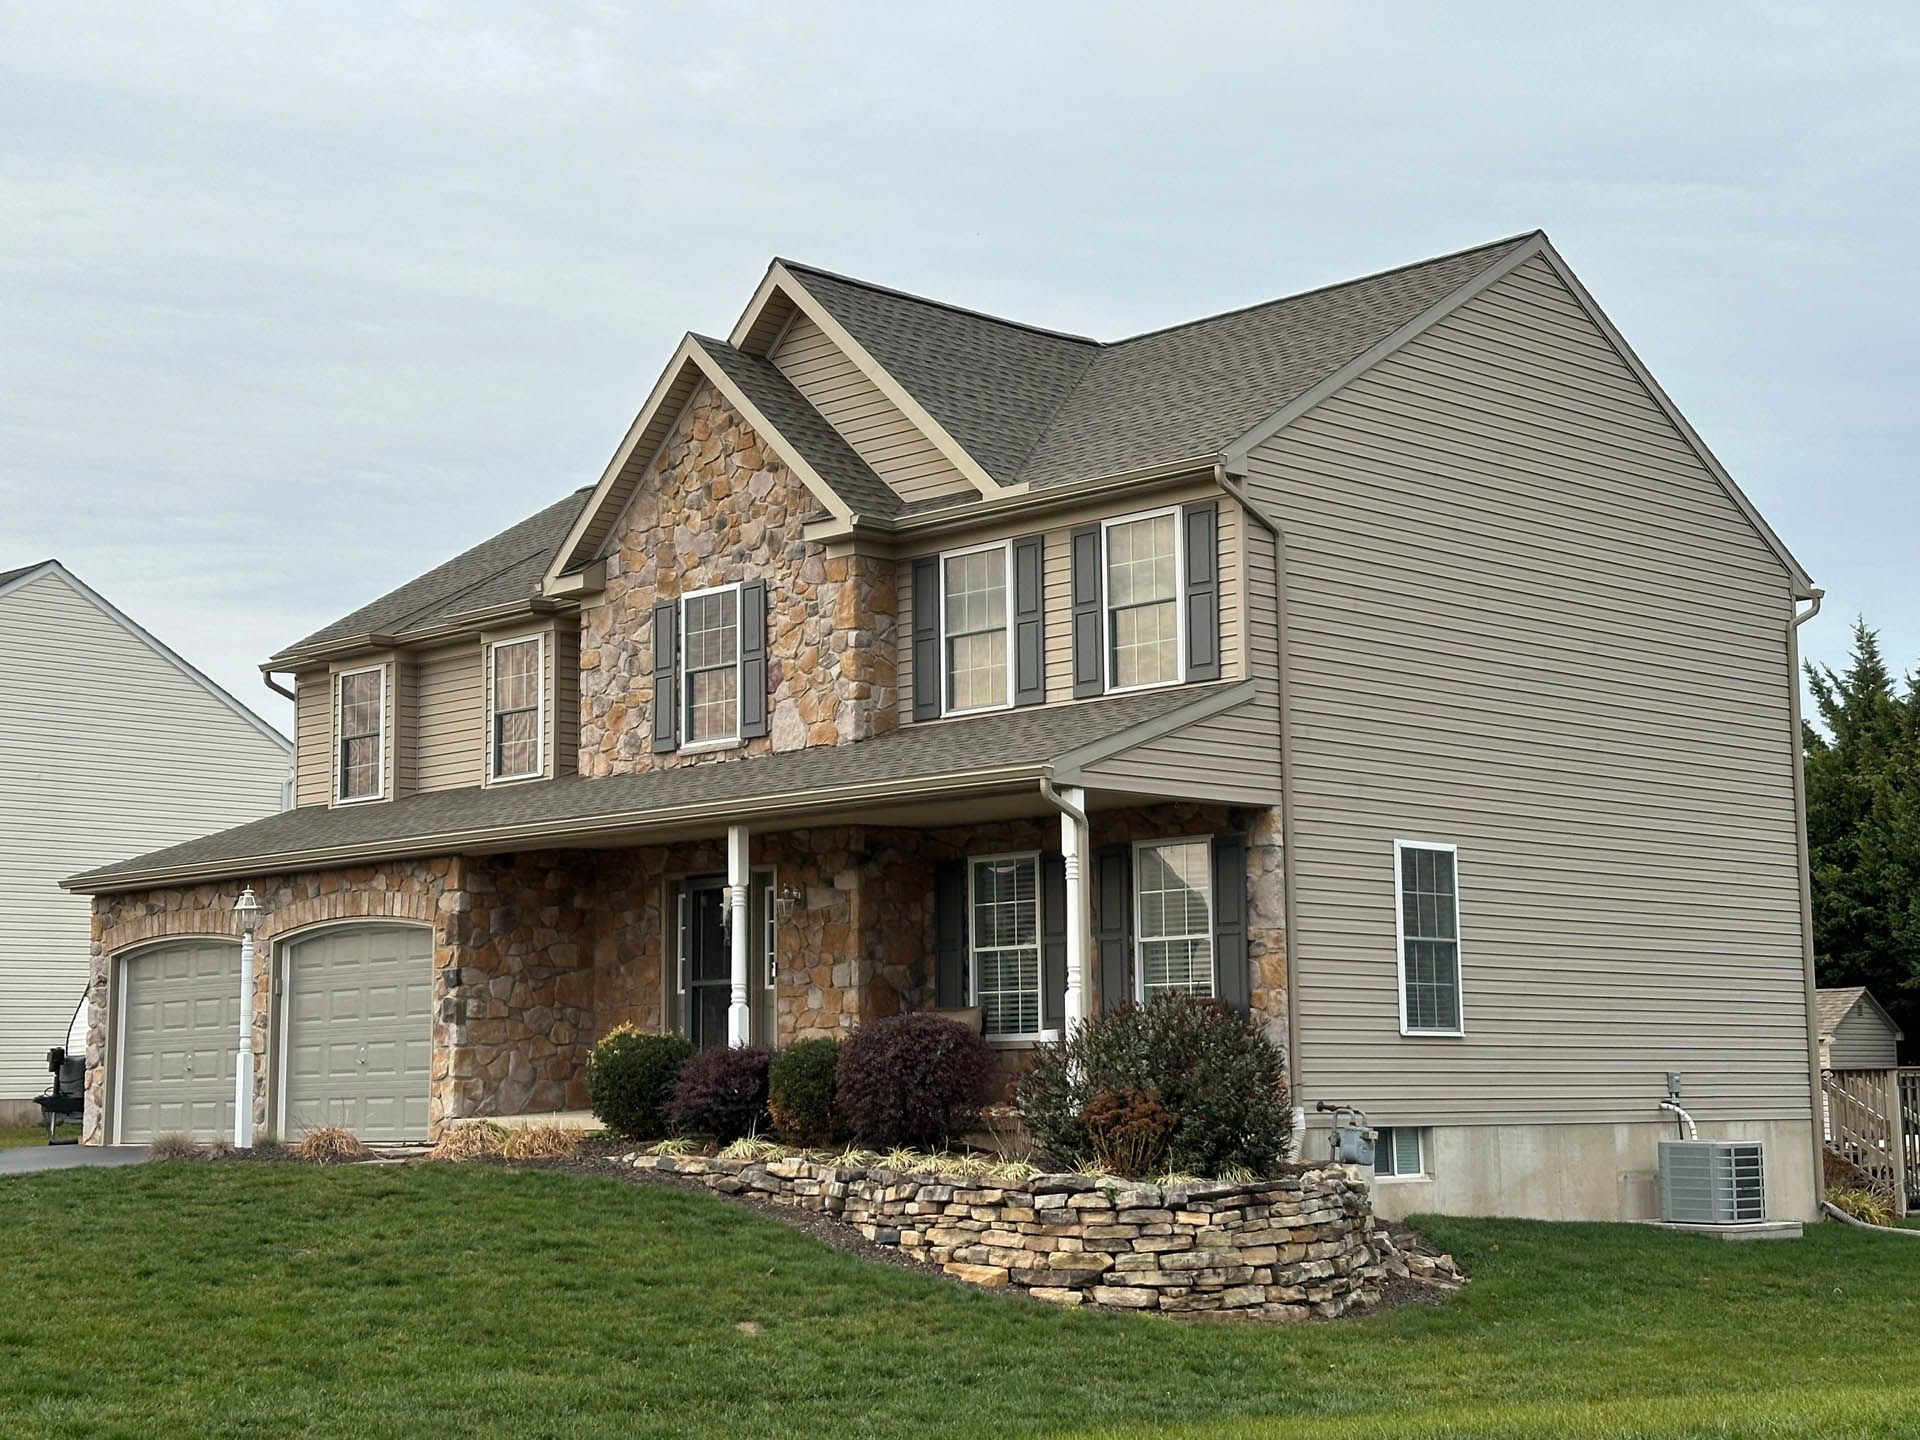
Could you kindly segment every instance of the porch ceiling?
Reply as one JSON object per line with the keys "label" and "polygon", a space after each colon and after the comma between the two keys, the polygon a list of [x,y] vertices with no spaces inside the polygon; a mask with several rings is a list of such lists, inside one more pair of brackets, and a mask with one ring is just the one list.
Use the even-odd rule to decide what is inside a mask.
{"label": "porch ceiling", "polygon": [[[432,792],[387,803],[341,807],[308,806],[72,877],[63,884],[72,891],[98,893],[434,855],[671,842],[742,822],[766,830],[832,824],[917,825],[959,823],[1037,813],[1039,781],[1251,699],[1253,685],[1239,682],[1149,692],[909,726],[859,743],[613,776]],[[1182,797],[1113,794],[1092,796],[1097,804]]]}

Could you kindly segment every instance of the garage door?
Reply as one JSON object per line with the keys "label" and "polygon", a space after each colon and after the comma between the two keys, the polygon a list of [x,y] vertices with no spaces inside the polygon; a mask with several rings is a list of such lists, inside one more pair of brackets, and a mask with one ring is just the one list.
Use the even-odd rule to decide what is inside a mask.
{"label": "garage door", "polygon": [[118,1076],[118,1138],[124,1143],[147,1143],[162,1133],[189,1133],[200,1139],[232,1138],[234,1066],[239,1018],[239,951],[236,943],[205,941],[163,946],[134,954],[122,962]]}
{"label": "garage door", "polygon": [[425,927],[369,926],[327,931],[288,947],[285,978],[285,1131],[292,1139],[319,1125],[342,1126],[368,1141],[425,1140],[427,1133],[431,1063],[432,937]]}

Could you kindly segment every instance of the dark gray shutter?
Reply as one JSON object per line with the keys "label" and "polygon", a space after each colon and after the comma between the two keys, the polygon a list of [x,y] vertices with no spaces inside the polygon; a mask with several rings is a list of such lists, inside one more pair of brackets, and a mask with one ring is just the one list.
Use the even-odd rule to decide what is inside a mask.
{"label": "dark gray shutter", "polygon": [[1131,970],[1131,899],[1130,846],[1120,844],[1101,847],[1095,854],[1096,905],[1095,942],[1098,958],[1101,1005],[1104,1012],[1132,1000],[1134,994]]}
{"label": "dark gray shutter", "polygon": [[1073,680],[1073,694],[1075,698],[1097,695],[1103,692],[1104,656],[1102,613],[1101,533],[1098,524],[1073,530],[1070,537]]}
{"label": "dark gray shutter", "polygon": [[1040,704],[1045,698],[1044,659],[1043,538],[1037,535],[1014,540],[1012,545],[1015,685],[1015,705]]}
{"label": "dark gray shutter", "polygon": [[1247,923],[1247,867],[1245,838],[1237,834],[1216,835],[1212,843],[1212,872],[1215,907],[1215,968],[1217,997],[1242,1016],[1250,1011],[1251,983]]}
{"label": "dark gray shutter", "polygon": [[948,861],[936,864],[934,872],[935,926],[935,1005],[941,1008],[958,1008],[968,1005],[966,970],[967,946],[966,878],[964,861]]}
{"label": "dark gray shutter", "polygon": [[937,718],[941,712],[942,669],[941,662],[938,559],[929,557],[914,560],[912,573],[913,717],[916,721]]}
{"label": "dark gray shutter", "polygon": [[677,601],[659,601],[652,608],[653,674],[654,688],[652,718],[653,749],[657,752],[676,749],[679,734]]}
{"label": "dark gray shutter", "polygon": [[1039,858],[1040,935],[1042,994],[1042,1029],[1061,1029],[1065,1022],[1067,935],[1066,883],[1064,857],[1057,853],[1044,853]]}
{"label": "dark gray shutter", "polygon": [[764,736],[767,732],[768,682],[767,646],[768,615],[766,583],[761,579],[743,583],[739,595],[740,696],[739,701],[739,734],[744,739]]}
{"label": "dark gray shutter", "polygon": [[1221,676],[1217,523],[1217,501],[1204,501],[1184,506],[1182,513],[1186,592],[1184,603],[1186,632],[1187,678],[1191,680],[1217,680]]}

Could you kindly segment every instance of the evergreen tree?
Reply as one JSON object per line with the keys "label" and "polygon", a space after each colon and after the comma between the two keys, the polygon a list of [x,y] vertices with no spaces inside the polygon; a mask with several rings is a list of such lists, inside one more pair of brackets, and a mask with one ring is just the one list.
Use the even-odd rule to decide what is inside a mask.
{"label": "evergreen tree", "polygon": [[1807,677],[1821,726],[1804,726],[1806,796],[1817,977],[1821,986],[1866,985],[1907,1033],[1906,1051],[1920,1050],[1920,686],[1911,675],[1896,683],[1881,654],[1876,633],[1859,620],[1855,627],[1852,660],[1844,674],[1808,664]]}

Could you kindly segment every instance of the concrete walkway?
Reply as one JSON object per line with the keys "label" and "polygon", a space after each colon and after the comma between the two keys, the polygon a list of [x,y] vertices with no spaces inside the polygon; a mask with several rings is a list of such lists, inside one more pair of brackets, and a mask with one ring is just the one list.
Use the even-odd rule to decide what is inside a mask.
{"label": "concrete walkway", "polygon": [[17,1147],[0,1150],[0,1176],[95,1166],[120,1166],[139,1163],[145,1160],[147,1151],[145,1146],[123,1146],[42,1145]]}

